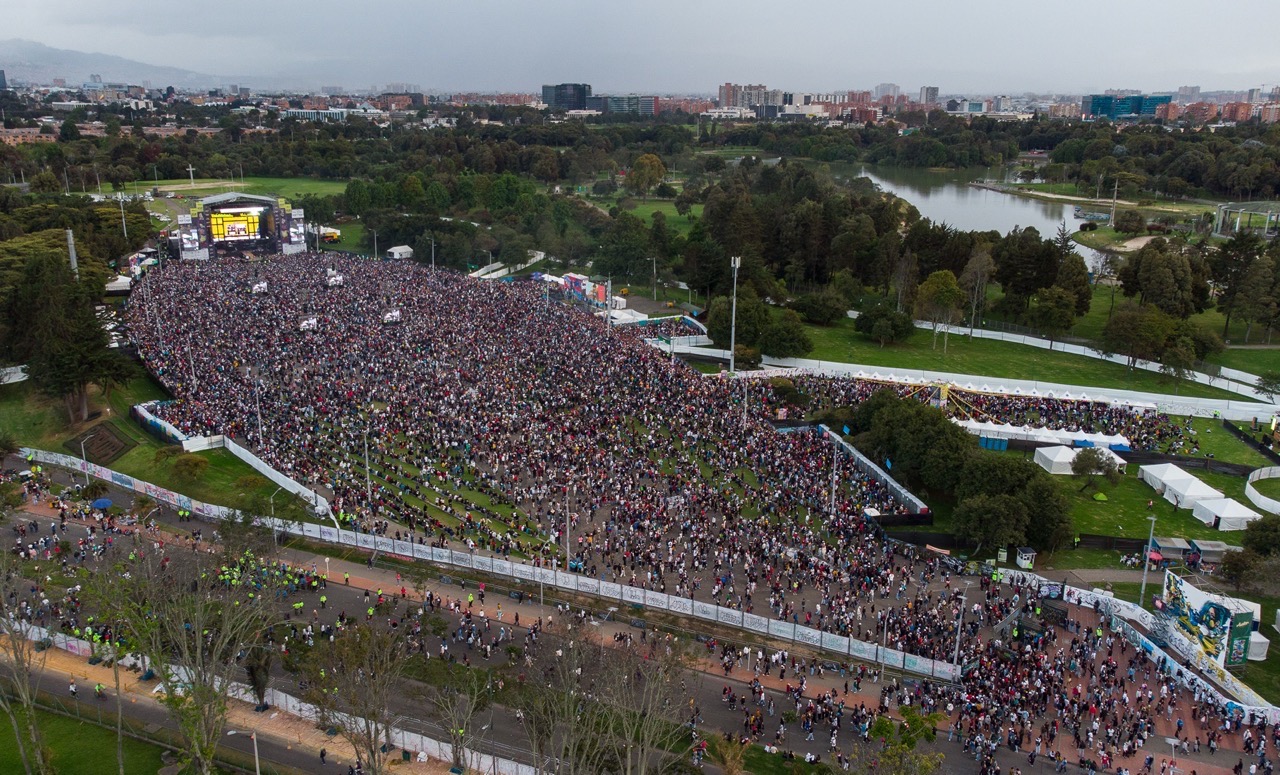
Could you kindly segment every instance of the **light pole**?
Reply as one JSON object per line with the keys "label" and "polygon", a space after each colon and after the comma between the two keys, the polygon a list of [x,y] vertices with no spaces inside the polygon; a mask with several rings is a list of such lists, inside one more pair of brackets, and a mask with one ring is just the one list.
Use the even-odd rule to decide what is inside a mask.
{"label": "light pole", "polygon": [[[85,452],[85,445],[87,441],[95,437],[99,433],[93,433],[80,441],[82,455],[82,459],[87,465],[87,458]],[[86,481],[85,484],[87,485],[91,482],[86,464],[85,477]]]}
{"label": "light pole", "polygon": [[229,730],[226,735],[231,736],[240,734],[249,736],[253,743],[255,770],[255,775],[261,775],[258,748],[255,732],[246,732],[238,730]]}
{"label": "light pole", "polygon": [[731,267],[733,271],[733,292],[731,314],[731,327],[730,358],[729,371],[734,374],[736,370],[735,350],[736,346],[736,291],[737,287],[738,271],[741,265],[741,256],[733,256],[731,259]]}
{"label": "light pole", "polygon": [[656,303],[656,255],[651,257],[652,265],[653,299]]}
{"label": "light pole", "polygon": [[1155,515],[1149,515],[1147,518],[1150,522],[1149,538],[1144,547],[1142,560],[1144,566],[1142,582],[1140,591],[1139,606],[1144,608],[1145,604],[1145,591],[1147,583],[1147,579],[1150,563],[1149,557],[1153,540],[1156,519]]}
{"label": "light pole", "polygon": [[957,621],[957,629],[955,651],[953,662],[956,666],[958,672],[959,670],[959,656],[962,630],[967,599],[967,591],[973,582],[966,582],[965,590],[961,594],[961,604]]}
{"label": "light pole", "polygon": [[118,193],[117,197],[120,209],[122,227],[123,235],[126,241],[128,240],[127,226],[123,204],[124,199],[122,193]]}
{"label": "light pole", "polygon": [[274,505],[273,501],[275,496],[284,488],[281,485],[269,498],[270,512],[273,519],[275,518]]}
{"label": "light pole", "polygon": [[373,236],[373,254],[376,259],[378,257],[377,240],[377,233],[376,229],[371,229]]}

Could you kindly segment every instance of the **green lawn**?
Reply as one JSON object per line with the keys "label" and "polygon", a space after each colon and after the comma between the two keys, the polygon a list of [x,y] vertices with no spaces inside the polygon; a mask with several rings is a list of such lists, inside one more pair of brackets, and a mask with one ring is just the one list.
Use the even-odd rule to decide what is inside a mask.
{"label": "green lawn", "polygon": [[[371,247],[363,244],[365,228],[362,222],[352,221],[334,225],[341,233],[340,242],[320,245],[322,250],[337,250],[358,253],[367,253],[371,251]],[[380,251],[383,246],[379,246]]]}
{"label": "green lawn", "polygon": [[689,215],[681,215],[676,211],[674,201],[670,200],[649,200],[638,202],[637,206],[629,211],[647,224],[651,224],[654,213],[661,212],[665,215],[667,228],[676,234],[687,235],[692,227],[694,219],[702,217],[703,205],[698,203],[692,205]]}
{"label": "green lawn", "polygon": [[[1102,481],[1096,490],[1080,491],[1081,482],[1074,477],[1062,476],[1056,477],[1068,497],[1077,532],[1140,539],[1145,539],[1149,532],[1148,514],[1156,515],[1155,535],[1230,541],[1232,537],[1202,523],[1193,517],[1189,509],[1178,509],[1158,495],[1153,488],[1138,479],[1138,467],[1130,464],[1128,473],[1115,486]],[[1244,500],[1243,489],[1246,478],[1209,473],[1201,469],[1187,469],[1189,473],[1215,488],[1223,491],[1226,496]],[[1098,491],[1105,493],[1107,501],[1094,501],[1093,494]],[[1152,509],[1147,509],[1148,500],[1153,502]]]}
{"label": "green lawn", "polygon": [[[38,721],[44,739],[53,752],[53,763],[59,775],[98,775],[105,772],[117,772],[116,736],[113,730],[58,714],[37,710]],[[160,747],[126,737],[124,741],[124,772],[128,775],[154,775],[162,765]],[[0,738],[0,772],[18,773],[23,771],[17,748],[13,741],[11,725],[6,724]],[[114,723],[114,714],[110,714],[109,722]]]}
{"label": "green lawn", "polygon": [[[1262,495],[1273,499],[1280,500],[1280,478],[1262,479],[1254,483],[1254,488]],[[1246,505],[1258,510],[1251,502],[1246,501]]]}
{"label": "green lawn", "polygon": [[1091,248],[1104,250],[1109,249],[1114,249],[1128,240],[1142,234],[1123,234],[1105,225],[1100,224],[1096,230],[1088,231],[1078,231],[1073,235],[1073,239],[1080,244]]}
{"label": "green lawn", "polygon": [[[882,347],[855,331],[853,319],[843,318],[830,327],[807,326],[815,346],[807,358],[879,366],[940,371],[989,377],[983,381],[997,388],[1000,378],[1043,381],[1094,387],[1132,390],[1173,395],[1176,387],[1159,374],[1140,370],[1130,370],[1121,365],[1097,359],[995,340],[951,336],[947,354],[943,356],[943,343],[940,335],[936,351],[931,348],[931,333],[921,328],[905,343]],[[1177,388],[1182,395],[1238,399],[1238,395],[1220,389],[1184,382]]]}
{"label": "green lawn", "polygon": [[[82,426],[70,427],[60,404],[36,395],[27,382],[0,386],[0,428],[14,435],[19,443],[55,452],[66,452],[62,445],[66,440],[99,423],[109,423],[118,434],[135,442],[135,446],[109,465],[112,469],[209,503],[234,506],[240,492],[234,484],[243,477],[257,476],[257,472],[223,449],[195,453],[209,460],[210,464],[203,477],[195,481],[182,480],[174,474],[171,462],[159,463],[155,461],[155,452],[165,446],[129,418],[129,407],[135,404],[166,397],[158,384],[145,375],[114,391],[108,401],[96,394],[92,400],[94,408],[102,411],[102,416]],[[263,484],[245,495],[256,493],[268,498],[275,490],[274,485]]]}
{"label": "green lawn", "polygon": [[196,188],[189,188],[191,181],[183,178],[158,181],[146,184],[148,188],[154,187],[164,191],[171,190],[187,198],[198,198],[228,191],[239,191],[255,195],[278,196],[294,199],[306,194],[325,195],[339,194],[345,191],[347,180],[324,180],[308,178],[262,177],[246,176],[242,184],[238,178],[234,182],[226,179],[195,178]]}

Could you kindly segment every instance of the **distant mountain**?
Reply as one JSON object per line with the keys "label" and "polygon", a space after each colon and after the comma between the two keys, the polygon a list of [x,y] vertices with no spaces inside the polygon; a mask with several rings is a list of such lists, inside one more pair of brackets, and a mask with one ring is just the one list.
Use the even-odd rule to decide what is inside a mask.
{"label": "distant mountain", "polygon": [[244,83],[260,87],[264,85],[257,79],[210,75],[172,67],[152,65],[112,55],[83,52],[53,48],[40,43],[21,39],[0,40],[0,69],[5,70],[8,80],[50,84],[54,78],[65,78],[69,88],[89,82],[91,74],[99,74],[104,82],[139,84],[148,83],[154,88],[177,87],[195,89],[213,88],[234,83]]}

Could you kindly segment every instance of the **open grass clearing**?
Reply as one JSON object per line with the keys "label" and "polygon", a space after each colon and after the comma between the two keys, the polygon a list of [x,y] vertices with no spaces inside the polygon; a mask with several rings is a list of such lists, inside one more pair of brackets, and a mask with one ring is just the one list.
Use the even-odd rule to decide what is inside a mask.
{"label": "open grass clearing", "polygon": [[[61,404],[35,394],[28,381],[0,386],[0,428],[12,434],[20,444],[52,451],[62,451],[65,441],[101,423],[109,423],[117,434],[134,441],[137,445],[109,465],[114,470],[209,503],[234,507],[241,499],[254,495],[270,497],[276,488],[245,463],[222,449],[194,453],[210,461],[205,474],[196,480],[184,480],[174,472],[172,462],[156,462],[156,452],[166,446],[129,418],[129,407],[137,403],[164,398],[164,392],[150,377],[141,376],[116,389],[108,398],[96,393],[91,396],[91,412],[101,413],[84,424],[70,425]],[[247,477],[255,477],[256,487],[247,490],[238,484]]]}
{"label": "open grass clearing", "polygon": [[931,347],[931,332],[920,328],[907,342],[883,347],[857,332],[852,319],[843,318],[830,327],[806,326],[816,347],[807,357],[811,359],[910,369],[918,369],[983,376],[988,379],[975,380],[975,387],[985,383],[998,388],[1000,378],[1041,381],[1091,387],[1130,390],[1172,395],[1177,391],[1182,395],[1225,399],[1240,399],[1238,395],[1216,388],[1185,382],[1176,386],[1161,375],[1097,359],[1003,341],[951,335],[945,356],[940,335],[936,350]]}
{"label": "open grass clearing", "polygon": [[[117,762],[116,737],[114,731],[91,722],[37,709],[38,723],[45,742],[53,754],[52,762],[60,775],[99,775],[105,772],[118,772]],[[154,775],[162,765],[162,749],[157,746],[126,737],[124,741],[124,774],[129,775]],[[12,730],[7,724],[0,743],[0,772],[15,773],[23,772],[22,763],[12,737]],[[105,715],[103,723],[114,724],[114,712]],[[19,711],[19,718],[24,719],[26,715]]]}
{"label": "open grass clearing", "polygon": [[308,194],[321,195],[330,195],[343,193],[347,184],[346,180],[325,180],[310,178],[247,176],[242,180],[238,179],[195,178],[193,184],[191,179],[172,179],[149,183],[147,188],[158,188],[162,191],[172,191],[188,198],[197,198],[230,191],[266,196],[281,196],[291,200]]}

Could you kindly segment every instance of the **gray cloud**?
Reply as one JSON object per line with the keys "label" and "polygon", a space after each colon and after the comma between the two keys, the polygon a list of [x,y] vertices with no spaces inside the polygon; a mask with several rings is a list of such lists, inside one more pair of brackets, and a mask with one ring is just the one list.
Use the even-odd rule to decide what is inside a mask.
{"label": "gray cloud", "polygon": [[281,4],[230,0],[214,3],[157,3],[152,0],[114,0],[110,3],[63,0],[23,3],[10,0],[3,14],[7,36],[217,74],[243,74],[292,80],[302,85],[338,84],[359,88],[394,81],[413,82],[429,89],[534,91],[543,82],[588,81],[600,91],[711,92],[722,81],[757,82],[799,91],[867,88],[888,80],[912,89],[928,82],[947,92],[1089,91],[1112,87],[1167,89],[1186,83],[1212,88],[1241,88],[1280,81],[1280,52],[1263,23],[1275,10],[1271,0],[1238,0],[1221,14],[1197,0],[1078,0],[1067,4],[1000,0],[916,0],[904,3],[826,0],[647,0],[643,3],[605,0],[469,0],[371,0],[367,3],[327,0]]}

